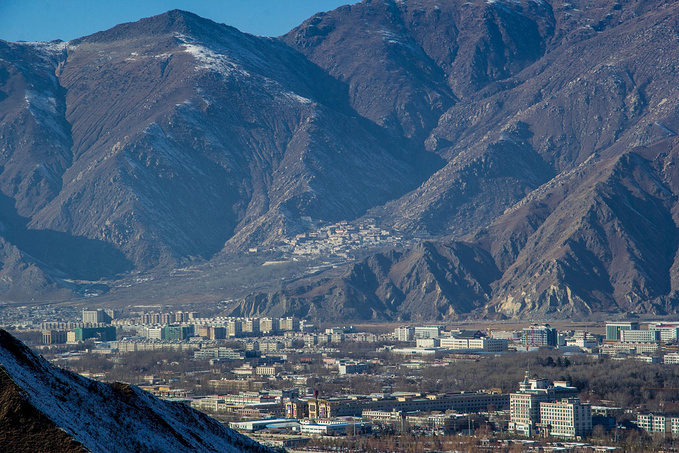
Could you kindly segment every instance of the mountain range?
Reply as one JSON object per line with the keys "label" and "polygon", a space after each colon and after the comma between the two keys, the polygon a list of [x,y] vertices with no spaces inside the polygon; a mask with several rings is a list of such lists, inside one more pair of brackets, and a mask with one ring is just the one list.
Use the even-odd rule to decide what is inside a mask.
{"label": "mountain range", "polygon": [[677,143],[679,4],[660,0],[471,0],[368,0],[315,15],[280,38],[259,37],[177,10],[67,42],[33,43],[0,42],[0,295],[5,301],[74,300],[85,288],[106,287],[112,300],[124,298],[115,283],[204,265],[228,270],[250,250],[272,250],[283,241],[321,225],[368,220],[406,240],[403,246],[362,251],[324,271],[310,271],[256,290],[221,286],[210,291],[220,300],[239,295],[229,308],[229,314],[310,316],[317,319],[424,320],[469,317],[585,317],[597,313],[676,313],[679,294]]}

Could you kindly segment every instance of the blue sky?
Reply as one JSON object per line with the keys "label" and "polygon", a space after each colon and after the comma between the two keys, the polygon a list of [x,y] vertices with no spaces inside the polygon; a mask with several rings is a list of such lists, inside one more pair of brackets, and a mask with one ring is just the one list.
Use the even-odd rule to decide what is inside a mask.
{"label": "blue sky", "polygon": [[110,28],[119,23],[134,21],[173,9],[187,10],[220,23],[228,24],[248,33],[267,36],[278,36],[285,33],[316,12],[331,10],[343,4],[356,3],[356,0],[176,0],[0,0],[0,39],[11,41],[48,41],[58,39],[69,40]]}

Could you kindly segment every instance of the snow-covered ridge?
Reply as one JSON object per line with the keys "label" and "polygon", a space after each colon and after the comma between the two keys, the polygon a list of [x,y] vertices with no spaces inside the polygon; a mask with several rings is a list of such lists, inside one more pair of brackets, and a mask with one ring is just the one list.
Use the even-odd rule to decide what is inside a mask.
{"label": "snow-covered ridge", "polygon": [[[179,42],[182,51],[192,55],[194,59],[197,63],[196,70],[206,70],[213,71],[225,77],[232,77],[236,76],[253,77],[263,80],[265,86],[275,93],[278,98],[285,102],[289,102],[301,104],[313,104],[312,100],[293,92],[285,90],[280,83],[262,75],[255,74],[253,75],[227,53],[229,51],[219,52],[214,50],[203,43],[196,41],[192,38],[181,34],[174,34]],[[250,53],[246,52],[247,56],[257,60],[255,56]],[[209,100],[204,98],[205,102],[209,104]]]}
{"label": "snow-covered ridge", "polygon": [[[105,452],[176,451],[209,451],[233,453],[245,451],[256,452],[268,452],[266,448],[220,424],[216,421],[182,404],[160,400],[133,386],[111,385],[88,379],[54,367],[33,353],[24,345],[4,331],[0,330],[0,368],[21,388],[24,399],[90,451]],[[164,424],[156,423],[161,418]]]}
{"label": "snow-covered ridge", "polygon": [[45,42],[41,41],[29,42],[25,42],[21,41],[13,44],[24,46],[31,47],[35,49],[44,53],[49,54],[56,55],[61,53],[65,50],[69,48],[69,41],[55,41]]}

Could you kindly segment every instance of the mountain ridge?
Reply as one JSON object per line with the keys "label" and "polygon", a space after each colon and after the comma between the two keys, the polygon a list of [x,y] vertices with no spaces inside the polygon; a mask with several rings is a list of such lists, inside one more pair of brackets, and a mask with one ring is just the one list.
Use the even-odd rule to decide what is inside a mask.
{"label": "mountain ridge", "polygon": [[[19,300],[33,293],[45,299],[79,289],[75,281],[114,282],[136,274],[204,264],[225,267],[248,250],[275,250],[298,234],[313,233],[316,225],[367,220],[406,240],[403,248],[350,252],[337,269],[313,275],[312,270],[288,282],[270,282],[274,290],[256,291],[229,307],[232,314],[274,313],[347,319],[456,319],[462,317],[588,316],[592,312],[676,313],[676,189],[673,177],[675,131],[679,129],[673,47],[659,44],[677,42],[677,3],[658,0],[603,1],[455,1],[441,4],[428,0],[368,0],[315,15],[280,38],[262,38],[177,10],[62,44],[0,44],[0,189],[3,194],[0,218],[5,298]],[[219,291],[222,298],[243,288],[224,288]],[[654,238],[639,233],[655,227]]]}

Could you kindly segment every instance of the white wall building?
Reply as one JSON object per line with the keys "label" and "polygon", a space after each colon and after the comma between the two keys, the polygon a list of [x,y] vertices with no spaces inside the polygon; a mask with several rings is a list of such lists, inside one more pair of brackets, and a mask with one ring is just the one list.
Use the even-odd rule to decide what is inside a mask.
{"label": "white wall building", "polygon": [[561,437],[571,439],[588,435],[592,430],[592,425],[591,406],[580,402],[579,398],[571,398],[553,402],[540,402],[540,423],[541,429],[556,437]]}
{"label": "white wall building", "polygon": [[656,330],[620,330],[620,339],[622,343],[649,343],[658,342],[660,339],[660,331]]}

